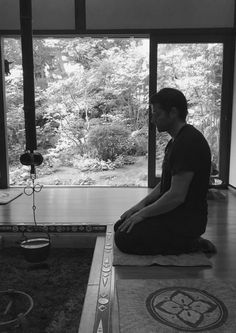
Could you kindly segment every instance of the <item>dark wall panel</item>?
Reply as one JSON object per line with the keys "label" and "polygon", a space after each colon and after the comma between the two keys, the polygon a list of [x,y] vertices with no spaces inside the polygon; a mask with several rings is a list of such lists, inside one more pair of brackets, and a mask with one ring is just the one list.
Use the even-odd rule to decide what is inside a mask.
{"label": "dark wall panel", "polygon": [[[67,30],[75,29],[75,0],[32,0],[33,29],[38,30]],[[0,0],[0,30],[16,30],[20,29],[19,8],[19,0]]]}
{"label": "dark wall panel", "polygon": [[86,0],[86,15],[87,29],[159,29],[192,28],[229,28],[234,26],[234,0],[147,0]]}

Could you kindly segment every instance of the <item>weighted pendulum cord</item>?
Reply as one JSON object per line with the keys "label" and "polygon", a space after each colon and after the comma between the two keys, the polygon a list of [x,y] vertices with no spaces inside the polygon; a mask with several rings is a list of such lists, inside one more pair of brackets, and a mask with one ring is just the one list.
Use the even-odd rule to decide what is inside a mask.
{"label": "weighted pendulum cord", "polygon": [[[36,206],[35,203],[35,192],[41,191],[42,186],[33,184],[36,177],[35,167],[43,163],[43,156],[38,152],[34,152],[37,148],[35,113],[35,100],[34,77],[33,49],[32,32],[32,5],[31,0],[20,0],[20,13],[21,35],[22,58],[23,74],[24,109],[25,125],[26,148],[24,153],[20,156],[20,162],[24,165],[31,166],[30,175],[32,182],[32,186],[25,186],[25,194],[29,195],[33,195],[33,205],[32,207],[35,227],[37,227],[35,215]],[[50,238],[47,232],[48,238],[37,238],[27,239],[23,232],[25,240],[21,242],[21,247],[23,250],[24,255],[27,261],[32,262],[40,262],[44,260],[48,257],[50,248]]]}

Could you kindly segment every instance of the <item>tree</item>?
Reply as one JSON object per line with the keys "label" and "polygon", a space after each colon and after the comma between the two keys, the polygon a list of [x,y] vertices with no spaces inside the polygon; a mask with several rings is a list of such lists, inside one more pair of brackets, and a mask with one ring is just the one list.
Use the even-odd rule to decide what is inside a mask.
{"label": "tree", "polygon": [[184,92],[187,98],[189,107],[189,114],[188,118],[189,122],[195,125],[206,137],[211,147],[214,162],[218,163],[219,153],[219,135],[221,103],[222,70],[223,52],[223,48],[222,44],[206,44],[161,44],[158,49],[158,89],[167,86],[175,87]]}
{"label": "tree", "polygon": [[[98,126],[109,125],[111,129],[122,125],[134,138],[137,133],[146,133],[148,122],[149,65],[148,40],[130,38],[124,39],[101,38],[41,39],[37,37],[34,41],[35,88],[37,139],[39,149],[47,152],[49,148],[56,151],[69,151],[73,154],[89,155],[91,151],[88,147],[87,141],[92,130]],[[189,120],[201,130],[209,141],[215,161],[218,161],[222,68],[222,44],[159,44],[158,49],[158,90],[163,87],[170,86],[175,87],[183,91],[187,97],[189,106]],[[11,160],[18,161],[18,155],[24,148],[24,129],[21,54],[19,39],[5,39],[5,57],[12,62],[12,74],[6,78],[8,113],[8,119],[9,151]],[[162,157],[164,145],[169,138],[158,133],[157,138],[158,156]],[[146,135],[142,135],[142,147],[145,146]],[[136,150],[144,152],[144,148]]]}

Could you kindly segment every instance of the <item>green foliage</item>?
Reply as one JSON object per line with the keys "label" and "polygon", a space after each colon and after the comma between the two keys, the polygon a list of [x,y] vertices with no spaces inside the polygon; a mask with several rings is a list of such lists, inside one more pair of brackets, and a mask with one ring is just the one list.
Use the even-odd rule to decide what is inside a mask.
{"label": "green foliage", "polygon": [[113,161],[109,160],[105,161],[97,158],[88,158],[87,156],[81,157],[80,155],[78,156],[74,156],[72,162],[74,167],[81,171],[82,172],[86,172],[90,171],[94,172],[107,171],[114,170],[117,168],[121,168],[125,165],[135,164],[135,158],[131,156],[126,156],[120,155]]}
{"label": "green foliage", "polygon": [[79,156],[74,156],[73,159],[73,166],[82,172],[93,171],[97,172],[101,171],[114,170],[114,165],[109,159],[108,161],[100,160],[97,158],[88,158],[87,156],[83,157]]}
{"label": "green foliage", "polygon": [[110,124],[112,125],[103,125],[97,126],[90,130],[88,137],[88,145],[91,150],[95,150],[95,154],[101,159],[105,161],[109,160],[113,161],[120,155],[126,152],[127,148],[129,145],[129,137],[130,131],[120,125]]}
{"label": "green foliage", "polygon": [[[65,166],[91,169],[102,170],[125,165],[131,156],[143,156],[147,155],[148,131],[149,58],[148,40],[129,38],[125,39],[97,38],[71,38],[46,39],[34,38],[35,96],[37,136],[38,149],[45,155],[45,172],[53,171]],[[221,44],[158,44],[158,74],[157,89],[168,86],[175,87],[183,91],[187,97],[189,106],[188,121],[198,128],[206,136],[211,148],[214,162],[218,165],[219,149],[219,131],[220,121],[223,48]],[[12,166],[19,164],[19,157],[25,146],[23,99],[23,82],[21,62],[20,39],[5,39],[5,57],[14,63],[10,65],[11,75],[6,77],[8,139],[9,147],[9,161]],[[168,140],[168,135],[157,133],[157,164],[162,160],[164,148]]]}
{"label": "green foliage", "polygon": [[130,152],[138,156],[143,156],[147,154],[148,152],[148,129],[145,125],[142,129],[132,132],[130,142]]}
{"label": "green foliage", "polygon": [[195,44],[160,44],[158,47],[158,89],[168,86],[174,87],[184,92],[188,100],[189,110],[188,122],[192,124],[202,132],[208,141],[212,152],[213,159],[218,165],[219,151],[219,132],[220,125],[221,97],[223,49],[223,44],[205,43]]}

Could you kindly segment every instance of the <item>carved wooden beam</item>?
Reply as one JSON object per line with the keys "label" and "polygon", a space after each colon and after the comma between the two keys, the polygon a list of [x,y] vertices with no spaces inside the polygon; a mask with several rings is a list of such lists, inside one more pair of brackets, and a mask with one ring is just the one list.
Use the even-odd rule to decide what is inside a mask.
{"label": "carved wooden beam", "polygon": [[26,144],[26,150],[33,152],[32,151],[37,149],[36,131],[35,120],[35,102],[34,79],[33,49],[32,32],[32,7],[31,0],[20,0],[20,13],[21,35],[22,57],[23,74],[23,78],[24,104],[25,128]]}

